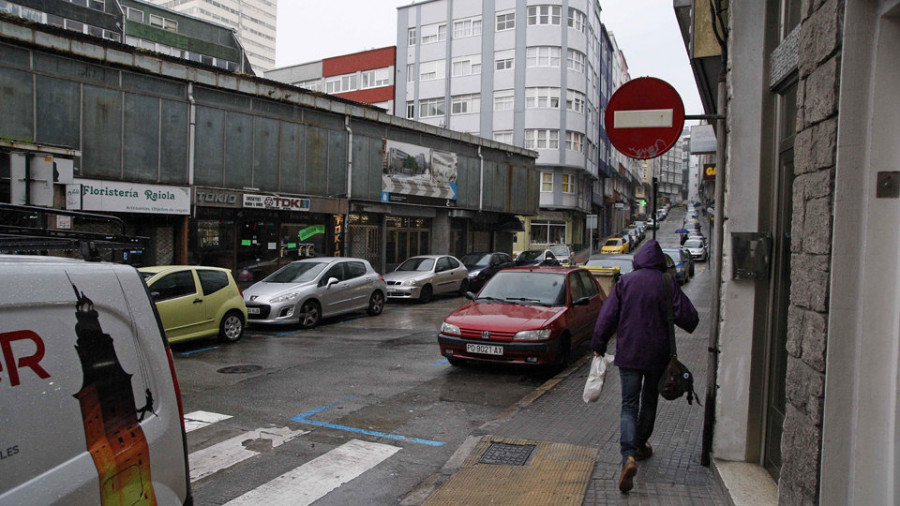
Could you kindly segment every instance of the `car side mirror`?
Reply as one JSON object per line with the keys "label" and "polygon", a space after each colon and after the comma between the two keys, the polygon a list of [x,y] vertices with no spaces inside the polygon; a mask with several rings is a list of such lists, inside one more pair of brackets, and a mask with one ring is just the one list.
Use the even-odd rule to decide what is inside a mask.
{"label": "car side mirror", "polygon": [[161,296],[160,292],[156,291],[151,291],[150,294],[151,299],[154,301],[158,300]]}
{"label": "car side mirror", "polygon": [[339,282],[339,280],[335,277],[330,277],[327,281],[326,283],[326,287],[330,287],[331,285]]}
{"label": "car side mirror", "polygon": [[465,298],[471,300],[473,300],[477,297],[476,296],[473,292],[469,291],[468,290],[465,294]]}
{"label": "car side mirror", "polygon": [[575,306],[589,305],[590,303],[590,297],[583,297],[574,301],[572,305]]}

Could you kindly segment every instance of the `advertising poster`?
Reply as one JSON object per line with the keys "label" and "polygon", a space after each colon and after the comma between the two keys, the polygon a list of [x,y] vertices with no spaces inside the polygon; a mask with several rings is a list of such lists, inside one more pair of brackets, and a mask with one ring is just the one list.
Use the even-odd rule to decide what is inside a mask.
{"label": "advertising poster", "polygon": [[457,198],[457,154],[411,144],[386,140],[385,142],[381,201],[387,203],[398,203],[428,205],[438,205],[446,207],[455,207]]}

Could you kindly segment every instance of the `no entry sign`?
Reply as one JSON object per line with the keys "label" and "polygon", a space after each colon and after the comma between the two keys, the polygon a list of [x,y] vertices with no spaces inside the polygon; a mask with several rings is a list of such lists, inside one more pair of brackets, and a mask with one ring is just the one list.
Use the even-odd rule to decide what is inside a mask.
{"label": "no entry sign", "polygon": [[605,114],[604,123],[609,138],[615,148],[628,157],[641,160],[658,157],[670,149],[680,137],[684,123],[684,105],[677,91],[667,82],[651,77],[643,77],[626,82],[611,97]]}

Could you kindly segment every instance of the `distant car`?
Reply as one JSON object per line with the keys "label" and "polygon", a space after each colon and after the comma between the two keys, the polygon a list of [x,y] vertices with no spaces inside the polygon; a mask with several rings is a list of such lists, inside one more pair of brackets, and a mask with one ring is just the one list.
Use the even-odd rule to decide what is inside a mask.
{"label": "distant car", "polygon": [[693,238],[688,240],[683,244],[684,248],[688,250],[693,258],[698,261],[706,261],[708,258],[708,254],[705,242],[700,239]]}
{"label": "distant car", "polygon": [[514,262],[511,256],[505,253],[499,252],[475,252],[466,254],[459,261],[464,264],[468,271],[469,283],[469,289],[473,291],[477,291],[481,289],[487,281],[496,273],[505,268],[514,266]]}
{"label": "distant car", "polygon": [[646,224],[648,229],[653,230],[658,229],[658,224],[656,219],[652,217],[647,220]]}
{"label": "distant car", "polygon": [[683,256],[686,260],[688,264],[688,272],[689,278],[693,278],[695,275],[695,261],[689,250],[682,245],[681,249]]}
{"label": "distant car", "polygon": [[688,260],[685,256],[685,253],[680,249],[663,249],[664,253],[673,260],[676,270],[676,279],[679,284],[684,284],[688,282],[690,277]]}
{"label": "distant car", "polygon": [[533,265],[544,266],[560,266],[560,263],[552,252],[548,249],[537,249],[533,250],[527,250],[520,253],[515,259],[515,266],[521,266]]}
{"label": "distant car", "polygon": [[628,236],[629,245],[631,250],[634,250],[637,246],[640,240],[640,233],[634,227],[624,228],[622,233],[623,237]]}
{"label": "distant car", "polygon": [[[620,276],[633,271],[633,254],[618,254],[614,255],[606,254],[596,254],[591,256],[584,267],[591,271],[594,268],[618,268]],[[673,259],[666,255],[667,268],[671,275],[676,276],[675,264]]]}
{"label": "distant car", "polygon": [[607,240],[601,248],[601,254],[624,254],[629,253],[629,247],[627,242],[624,238],[618,237],[614,237]]}
{"label": "distant car", "polygon": [[298,260],[286,265],[244,291],[244,295],[250,323],[279,324],[295,324],[305,329],[315,327],[323,318],[363,310],[374,317],[383,311],[387,290],[384,278],[376,272],[367,260],[347,257],[318,257]]}
{"label": "distant car", "polygon": [[242,295],[229,270],[216,267],[176,265],[144,267],[138,269],[147,286],[159,314],[169,343],[218,335],[221,340],[227,342],[237,342],[242,336],[248,315]]}
{"label": "distant car", "polygon": [[550,250],[561,264],[565,266],[574,264],[574,252],[568,245],[562,244],[557,244],[549,247]]}
{"label": "distant car", "polygon": [[454,257],[449,255],[424,255],[409,258],[402,263],[393,271],[384,275],[387,288],[387,299],[415,299],[421,302],[429,302],[434,295],[450,293],[464,295],[469,288],[468,271],[464,265]]}
{"label": "distant car", "polygon": [[493,277],[473,300],[451,313],[443,322],[438,338],[441,354],[453,365],[461,365],[467,361],[490,362],[561,368],[568,364],[575,349],[584,342],[590,340],[596,320],[605,298],[597,282],[588,270],[581,268],[555,267],[518,267],[503,270]]}

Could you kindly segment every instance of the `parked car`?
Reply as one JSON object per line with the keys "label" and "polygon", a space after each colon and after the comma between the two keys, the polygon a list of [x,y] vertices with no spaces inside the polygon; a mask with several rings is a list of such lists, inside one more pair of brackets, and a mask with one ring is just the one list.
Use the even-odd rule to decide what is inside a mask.
{"label": "parked car", "polygon": [[481,289],[488,280],[499,271],[505,268],[514,266],[514,262],[511,256],[505,253],[499,252],[473,252],[463,256],[460,260],[468,270],[469,284],[469,289],[473,291],[477,291]]}
{"label": "parked car", "polygon": [[688,282],[690,278],[688,261],[682,249],[665,249],[664,247],[663,252],[672,259],[675,265],[676,271],[676,279],[679,284],[684,284]]}
{"label": "parked car", "polygon": [[84,505],[118,504],[125,500],[146,504],[193,504],[180,390],[168,342],[140,274],[132,266],[44,256],[0,255],[0,322],[0,428],[0,505],[48,504]]}
{"label": "parked car", "polygon": [[229,270],[217,267],[176,265],[144,267],[138,269],[146,283],[158,311],[169,343],[218,335],[223,342],[236,342],[242,337],[248,314],[243,297]]}
{"label": "parked car", "polygon": [[561,264],[549,249],[536,249],[534,250],[527,250],[518,254],[515,259],[515,266],[521,266],[535,265],[544,266],[560,266]]}
{"label": "parked car", "polygon": [[553,267],[516,267],[501,271],[490,280],[478,295],[467,294],[472,300],[449,315],[442,324],[438,338],[441,353],[453,365],[460,365],[468,361],[491,362],[562,368],[571,360],[573,350],[590,338],[605,296],[589,271],[583,268]]}
{"label": "parked car", "polygon": [[409,258],[402,263],[393,271],[383,276],[387,286],[387,299],[415,299],[421,302],[429,302],[434,295],[445,294],[455,294],[464,295],[469,288],[468,271],[464,265],[454,257],[449,255],[423,255]]}
{"label": "parked car", "polygon": [[[589,270],[596,269],[607,269],[614,268],[618,269],[620,276],[633,271],[633,254],[596,254],[591,256],[584,267]],[[669,272],[672,276],[676,276],[676,271],[674,261],[671,257],[666,256],[666,260]]]}
{"label": "parked car", "polygon": [[623,238],[619,237],[614,237],[608,239],[601,248],[601,254],[624,254],[629,253],[629,249],[627,241]]}
{"label": "parked car", "polygon": [[648,218],[648,219],[646,223],[647,225],[647,229],[653,230],[658,229],[658,225],[657,220],[653,217]]}
{"label": "parked car", "polygon": [[365,310],[374,317],[383,311],[387,290],[385,279],[373,269],[369,262],[363,259],[347,257],[319,257],[299,260],[286,265],[244,291],[244,298],[251,324],[295,324],[305,329],[314,327],[324,318],[361,310]]}
{"label": "parked car", "polygon": [[551,245],[549,249],[554,255],[560,263],[560,264],[565,266],[570,265],[574,265],[574,252],[568,245],[564,244],[558,244],[554,245]]}
{"label": "parked car", "polygon": [[688,250],[691,256],[697,261],[706,261],[708,258],[708,254],[705,242],[700,239],[693,238],[687,240],[684,244],[684,248]]}
{"label": "parked car", "polygon": [[682,245],[681,249],[683,256],[686,260],[688,265],[688,272],[689,278],[693,278],[695,275],[695,262],[689,250]]}
{"label": "parked car", "polygon": [[640,234],[637,229],[632,227],[627,228],[623,229],[623,237],[627,234],[630,245],[630,249],[633,250],[636,248],[640,241]]}

